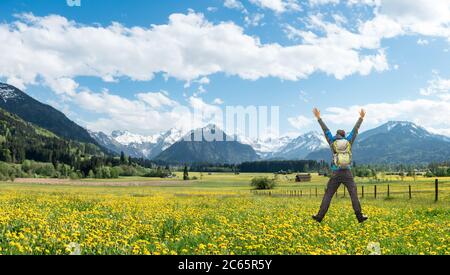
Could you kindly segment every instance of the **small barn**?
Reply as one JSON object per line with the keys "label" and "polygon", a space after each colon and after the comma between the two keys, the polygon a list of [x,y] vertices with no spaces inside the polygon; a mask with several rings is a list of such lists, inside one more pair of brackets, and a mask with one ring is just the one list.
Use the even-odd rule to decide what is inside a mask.
{"label": "small barn", "polygon": [[295,178],[295,181],[298,182],[311,182],[311,178],[312,180],[311,174],[307,173],[309,174],[297,174]]}

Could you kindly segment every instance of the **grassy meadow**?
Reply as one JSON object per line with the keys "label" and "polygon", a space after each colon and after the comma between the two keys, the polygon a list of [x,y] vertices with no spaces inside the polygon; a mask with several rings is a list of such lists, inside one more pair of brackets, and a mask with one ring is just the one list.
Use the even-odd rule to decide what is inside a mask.
{"label": "grassy meadow", "polygon": [[[408,254],[450,254],[450,178],[440,178],[439,202],[434,202],[434,179],[419,177],[415,179],[406,177],[402,180],[394,176],[376,183],[371,179],[357,179],[359,194],[363,185],[366,195],[361,199],[363,210],[370,218],[365,224],[358,224],[354,216],[348,193],[344,196],[343,187],[339,190],[324,221],[320,225],[311,219],[311,215],[317,212],[327,179],[314,175],[311,183],[295,183],[292,175],[277,175],[277,187],[272,191],[272,196],[252,194],[250,184],[251,177],[265,174],[189,173],[191,177],[196,176],[197,180],[183,182],[179,173],[176,178],[166,180],[132,177],[109,180],[80,180],[75,182],[53,183],[43,181],[22,183],[0,182],[0,254],[223,254]],[[287,196],[286,193],[295,191],[303,196]],[[375,183],[377,185],[377,199],[373,195]],[[408,194],[409,184],[412,190],[412,200]],[[390,187],[390,196],[387,198],[387,183]],[[108,182],[113,186],[101,186]]]}

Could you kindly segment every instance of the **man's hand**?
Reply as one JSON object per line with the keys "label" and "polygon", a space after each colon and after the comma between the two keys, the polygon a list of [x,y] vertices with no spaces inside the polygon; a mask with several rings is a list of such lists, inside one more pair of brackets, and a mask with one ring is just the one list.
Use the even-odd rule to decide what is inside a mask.
{"label": "man's hand", "polygon": [[319,109],[315,108],[314,107],[313,112],[314,116],[318,119],[322,118],[321,117],[321,114]]}
{"label": "man's hand", "polygon": [[365,115],[366,115],[366,111],[363,109],[361,109],[359,115],[360,113],[360,118],[364,119]]}

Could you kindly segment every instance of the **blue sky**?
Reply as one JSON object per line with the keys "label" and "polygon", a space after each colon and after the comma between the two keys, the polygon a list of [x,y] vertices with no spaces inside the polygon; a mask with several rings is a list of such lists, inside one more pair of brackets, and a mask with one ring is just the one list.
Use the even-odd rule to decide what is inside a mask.
{"label": "blue sky", "polygon": [[284,0],[245,0],[149,1],[81,0],[81,7],[69,7],[65,0],[17,1],[7,0],[0,3],[0,57],[0,80],[18,86],[37,99],[50,104],[66,113],[71,119],[94,131],[128,130],[141,134],[152,134],[173,127],[185,126],[184,116],[173,110],[178,107],[199,108],[212,111],[230,106],[280,106],[280,133],[302,133],[318,129],[310,110],[315,106],[322,109],[323,116],[332,128],[350,128],[357,118],[357,110],[362,107],[368,110],[365,130],[391,120],[411,120],[434,132],[450,135],[450,11],[450,0],[438,0],[432,8],[426,1],[384,0],[314,0],[306,1]]}

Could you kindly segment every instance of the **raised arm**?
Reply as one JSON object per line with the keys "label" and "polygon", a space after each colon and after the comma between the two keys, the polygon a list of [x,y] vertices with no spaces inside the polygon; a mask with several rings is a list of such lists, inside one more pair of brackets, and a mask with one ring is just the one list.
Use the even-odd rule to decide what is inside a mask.
{"label": "raised arm", "polygon": [[314,107],[313,112],[314,116],[317,118],[318,122],[320,125],[323,131],[327,141],[330,145],[333,143],[334,139],[332,135],[330,130],[329,129],[326,125],[321,118],[321,114],[319,109],[315,108]]}
{"label": "raised arm", "polygon": [[356,124],[353,129],[347,137],[347,140],[352,144],[353,144],[358,134],[359,129],[363,121],[366,114],[366,111],[363,109],[361,109],[359,115],[360,113],[360,116]]}

